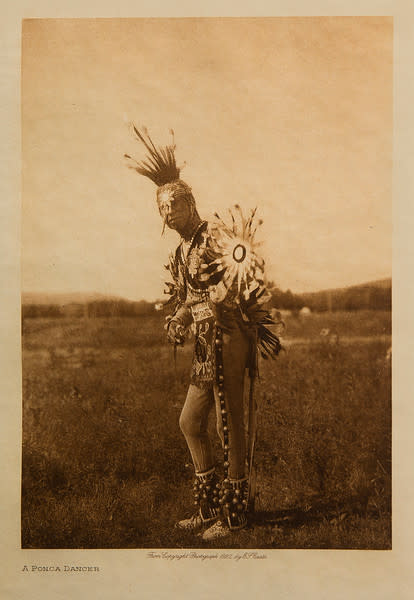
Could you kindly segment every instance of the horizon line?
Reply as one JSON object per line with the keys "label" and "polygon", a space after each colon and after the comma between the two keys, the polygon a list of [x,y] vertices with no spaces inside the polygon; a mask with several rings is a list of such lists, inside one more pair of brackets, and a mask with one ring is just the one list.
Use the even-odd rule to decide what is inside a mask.
{"label": "horizon line", "polygon": [[[61,291],[45,290],[39,291],[21,290],[21,298],[25,295],[63,296],[100,296],[103,298],[110,298],[118,300],[126,300],[132,302],[138,302],[142,301],[149,302],[155,302],[160,301],[165,294],[150,299],[142,297],[140,298],[132,298],[129,296],[113,292],[100,292],[95,290],[85,291],[73,291]],[[367,281],[363,281],[358,283],[353,283],[334,287],[318,288],[313,290],[303,291],[297,291],[288,287],[284,289],[277,285],[270,288],[270,290],[277,289],[283,292],[289,291],[293,294],[300,295],[315,294],[325,292],[329,292],[348,288],[371,285],[380,282],[384,282],[388,280],[392,281],[392,275]]]}

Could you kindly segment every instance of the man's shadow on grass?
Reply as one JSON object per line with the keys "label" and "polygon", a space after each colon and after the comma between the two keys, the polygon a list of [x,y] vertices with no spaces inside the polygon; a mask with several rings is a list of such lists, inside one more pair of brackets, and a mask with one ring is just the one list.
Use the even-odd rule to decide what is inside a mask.
{"label": "man's shadow on grass", "polygon": [[299,527],[305,524],[327,521],[339,523],[351,516],[369,517],[376,518],[380,517],[380,511],[374,507],[368,505],[369,497],[354,496],[342,501],[330,501],[318,500],[312,503],[311,507],[293,507],[288,509],[276,510],[257,510],[251,515],[250,522],[252,526],[284,525],[288,525],[292,527]]}

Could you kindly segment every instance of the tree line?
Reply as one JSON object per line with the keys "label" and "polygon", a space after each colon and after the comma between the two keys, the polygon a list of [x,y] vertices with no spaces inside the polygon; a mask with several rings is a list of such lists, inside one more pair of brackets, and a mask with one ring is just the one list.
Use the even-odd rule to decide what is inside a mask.
{"label": "tree line", "polygon": [[271,288],[272,298],[271,303],[273,307],[286,310],[297,311],[306,306],[314,312],[339,311],[374,310],[391,310],[392,304],[392,291],[391,286],[387,287],[371,286],[367,285],[309,293],[295,294],[289,290],[283,291],[276,287]]}
{"label": "tree line", "polygon": [[76,317],[96,318],[105,317],[130,317],[147,316],[155,312],[155,304],[144,300],[136,302],[124,300],[100,300],[83,303],[72,303],[64,305],[50,304],[22,304],[22,318],[53,318]]}
{"label": "tree line", "polygon": [[[390,310],[392,302],[391,287],[359,286],[329,291],[324,291],[312,293],[296,294],[289,290],[283,291],[276,286],[271,286],[271,299],[268,307],[295,312],[306,306],[314,312],[370,310]],[[148,316],[157,312],[156,305],[159,310],[162,303],[154,303],[143,300],[135,302],[124,300],[101,300],[84,303],[74,303],[65,305],[49,304],[22,304],[22,318],[46,318],[83,317],[89,318],[112,317],[133,317]]]}

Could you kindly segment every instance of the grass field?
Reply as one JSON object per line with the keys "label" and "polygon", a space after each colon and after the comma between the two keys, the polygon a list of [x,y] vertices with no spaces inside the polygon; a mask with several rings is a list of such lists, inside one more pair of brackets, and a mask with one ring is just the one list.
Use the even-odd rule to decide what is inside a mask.
{"label": "grass field", "polygon": [[[179,352],[176,373],[171,350],[165,342],[161,316],[133,319],[26,319],[23,324],[23,454],[22,477],[22,548],[335,548],[391,549],[391,366],[386,357],[391,338],[391,314],[378,312],[316,314],[303,319],[287,319],[286,349],[274,363],[262,362],[258,384],[259,428],[256,455],[258,490],[256,513],[248,528],[211,545],[190,534],[173,530],[174,521],[192,513],[192,470],[188,450],[177,425],[188,382],[191,345]],[[323,327],[336,332],[335,343],[318,335]]]}

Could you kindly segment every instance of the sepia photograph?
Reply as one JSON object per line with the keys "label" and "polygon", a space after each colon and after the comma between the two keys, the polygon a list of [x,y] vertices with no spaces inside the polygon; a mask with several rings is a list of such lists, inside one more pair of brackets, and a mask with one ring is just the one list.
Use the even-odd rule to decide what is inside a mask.
{"label": "sepia photograph", "polygon": [[394,21],[391,16],[96,18],[23,19],[21,33],[21,344],[22,352],[21,549],[221,549],[392,550],[392,253]]}

